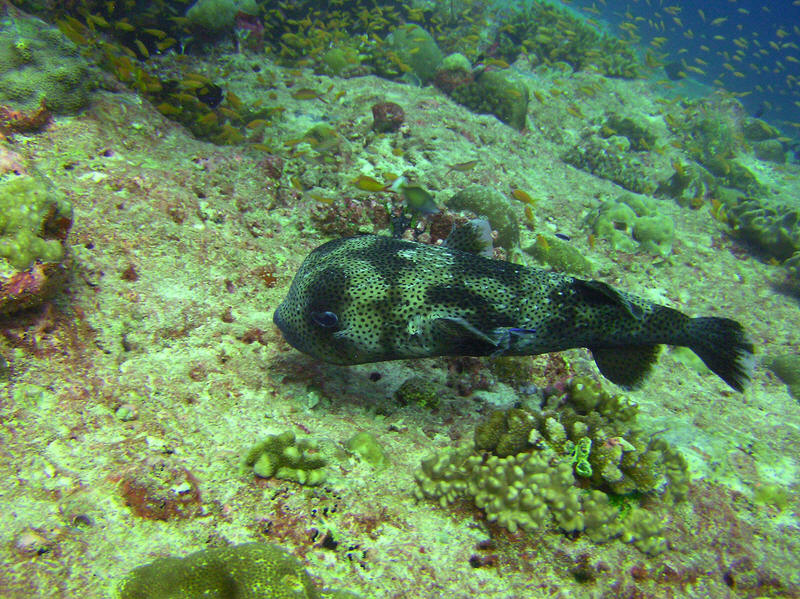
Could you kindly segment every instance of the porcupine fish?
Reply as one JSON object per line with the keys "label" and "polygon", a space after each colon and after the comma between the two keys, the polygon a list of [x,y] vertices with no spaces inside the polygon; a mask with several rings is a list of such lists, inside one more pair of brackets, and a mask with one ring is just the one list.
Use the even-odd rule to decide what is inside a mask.
{"label": "porcupine fish", "polygon": [[487,222],[473,221],[454,231],[442,246],[434,246],[381,235],[363,235],[330,241],[312,251],[300,266],[287,295],[272,317],[288,342],[297,349],[325,362],[344,365],[436,356],[480,356],[533,355],[580,347],[589,348],[601,373],[614,383],[630,388],[639,386],[657,359],[660,345],[687,346],[717,375],[739,392],[748,381],[753,362],[753,347],[739,322],[728,318],[712,317],[692,318],[679,311],[618,290],[601,281],[583,279],[486,257]]}

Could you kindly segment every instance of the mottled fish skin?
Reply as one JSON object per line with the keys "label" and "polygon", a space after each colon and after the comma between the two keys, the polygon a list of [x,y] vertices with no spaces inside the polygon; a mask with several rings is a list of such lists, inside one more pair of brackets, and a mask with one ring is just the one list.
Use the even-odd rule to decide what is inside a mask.
{"label": "mottled fish skin", "polygon": [[532,355],[578,347],[590,347],[603,375],[626,387],[639,385],[656,359],[659,344],[687,346],[732,387],[740,391],[749,378],[753,349],[738,322],[723,318],[691,318],[676,310],[655,304],[602,283],[491,259],[448,247],[427,245],[384,236],[366,235],[333,240],[314,250],[302,264],[285,299],[275,311],[274,320],[291,346],[318,359],[342,365],[447,355]]}

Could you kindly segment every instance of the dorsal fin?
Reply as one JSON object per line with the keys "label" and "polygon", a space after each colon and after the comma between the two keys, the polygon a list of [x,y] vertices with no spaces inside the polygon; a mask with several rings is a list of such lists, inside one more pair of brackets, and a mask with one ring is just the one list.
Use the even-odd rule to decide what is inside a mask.
{"label": "dorsal fin", "polygon": [[491,259],[493,255],[491,227],[487,219],[474,219],[460,226],[455,227],[444,243],[446,247],[457,250],[484,256]]}
{"label": "dorsal fin", "polygon": [[574,287],[582,296],[585,301],[592,303],[599,303],[614,304],[622,306],[633,318],[640,320],[644,317],[644,313],[641,307],[631,302],[618,291],[604,282],[595,280],[588,280],[574,279]]}

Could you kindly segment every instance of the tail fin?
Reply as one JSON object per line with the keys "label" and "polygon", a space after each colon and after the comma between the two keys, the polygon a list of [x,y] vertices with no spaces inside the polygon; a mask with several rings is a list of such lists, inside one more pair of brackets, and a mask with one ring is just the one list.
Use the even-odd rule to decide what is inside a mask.
{"label": "tail fin", "polygon": [[706,366],[733,388],[741,392],[750,378],[755,363],[754,356],[754,347],[746,335],[743,328],[737,321],[725,318],[710,317],[692,318],[687,325],[687,340],[686,345],[700,357]]}

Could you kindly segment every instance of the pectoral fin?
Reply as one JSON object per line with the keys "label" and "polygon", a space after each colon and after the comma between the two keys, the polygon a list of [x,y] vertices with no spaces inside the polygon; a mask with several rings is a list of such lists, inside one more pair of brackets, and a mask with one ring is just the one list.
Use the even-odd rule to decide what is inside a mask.
{"label": "pectoral fin", "polygon": [[468,355],[485,355],[503,351],[508,348],[508,329],[502,329],[485,332],[480,330],[463,318],[459,317],[441,317],[434,320],[434,328],[440,341],[451,345],[453,350],[463,351]]}
{"label": "pectoral fin", "polygon": [[631,389],[640,386],[644,380],[657,359],[660,348],[657,344],[652,346],[636,346],[620,348],[604,349],[589,348],[600,371],[604,376],[613,382],[625,388]]}

